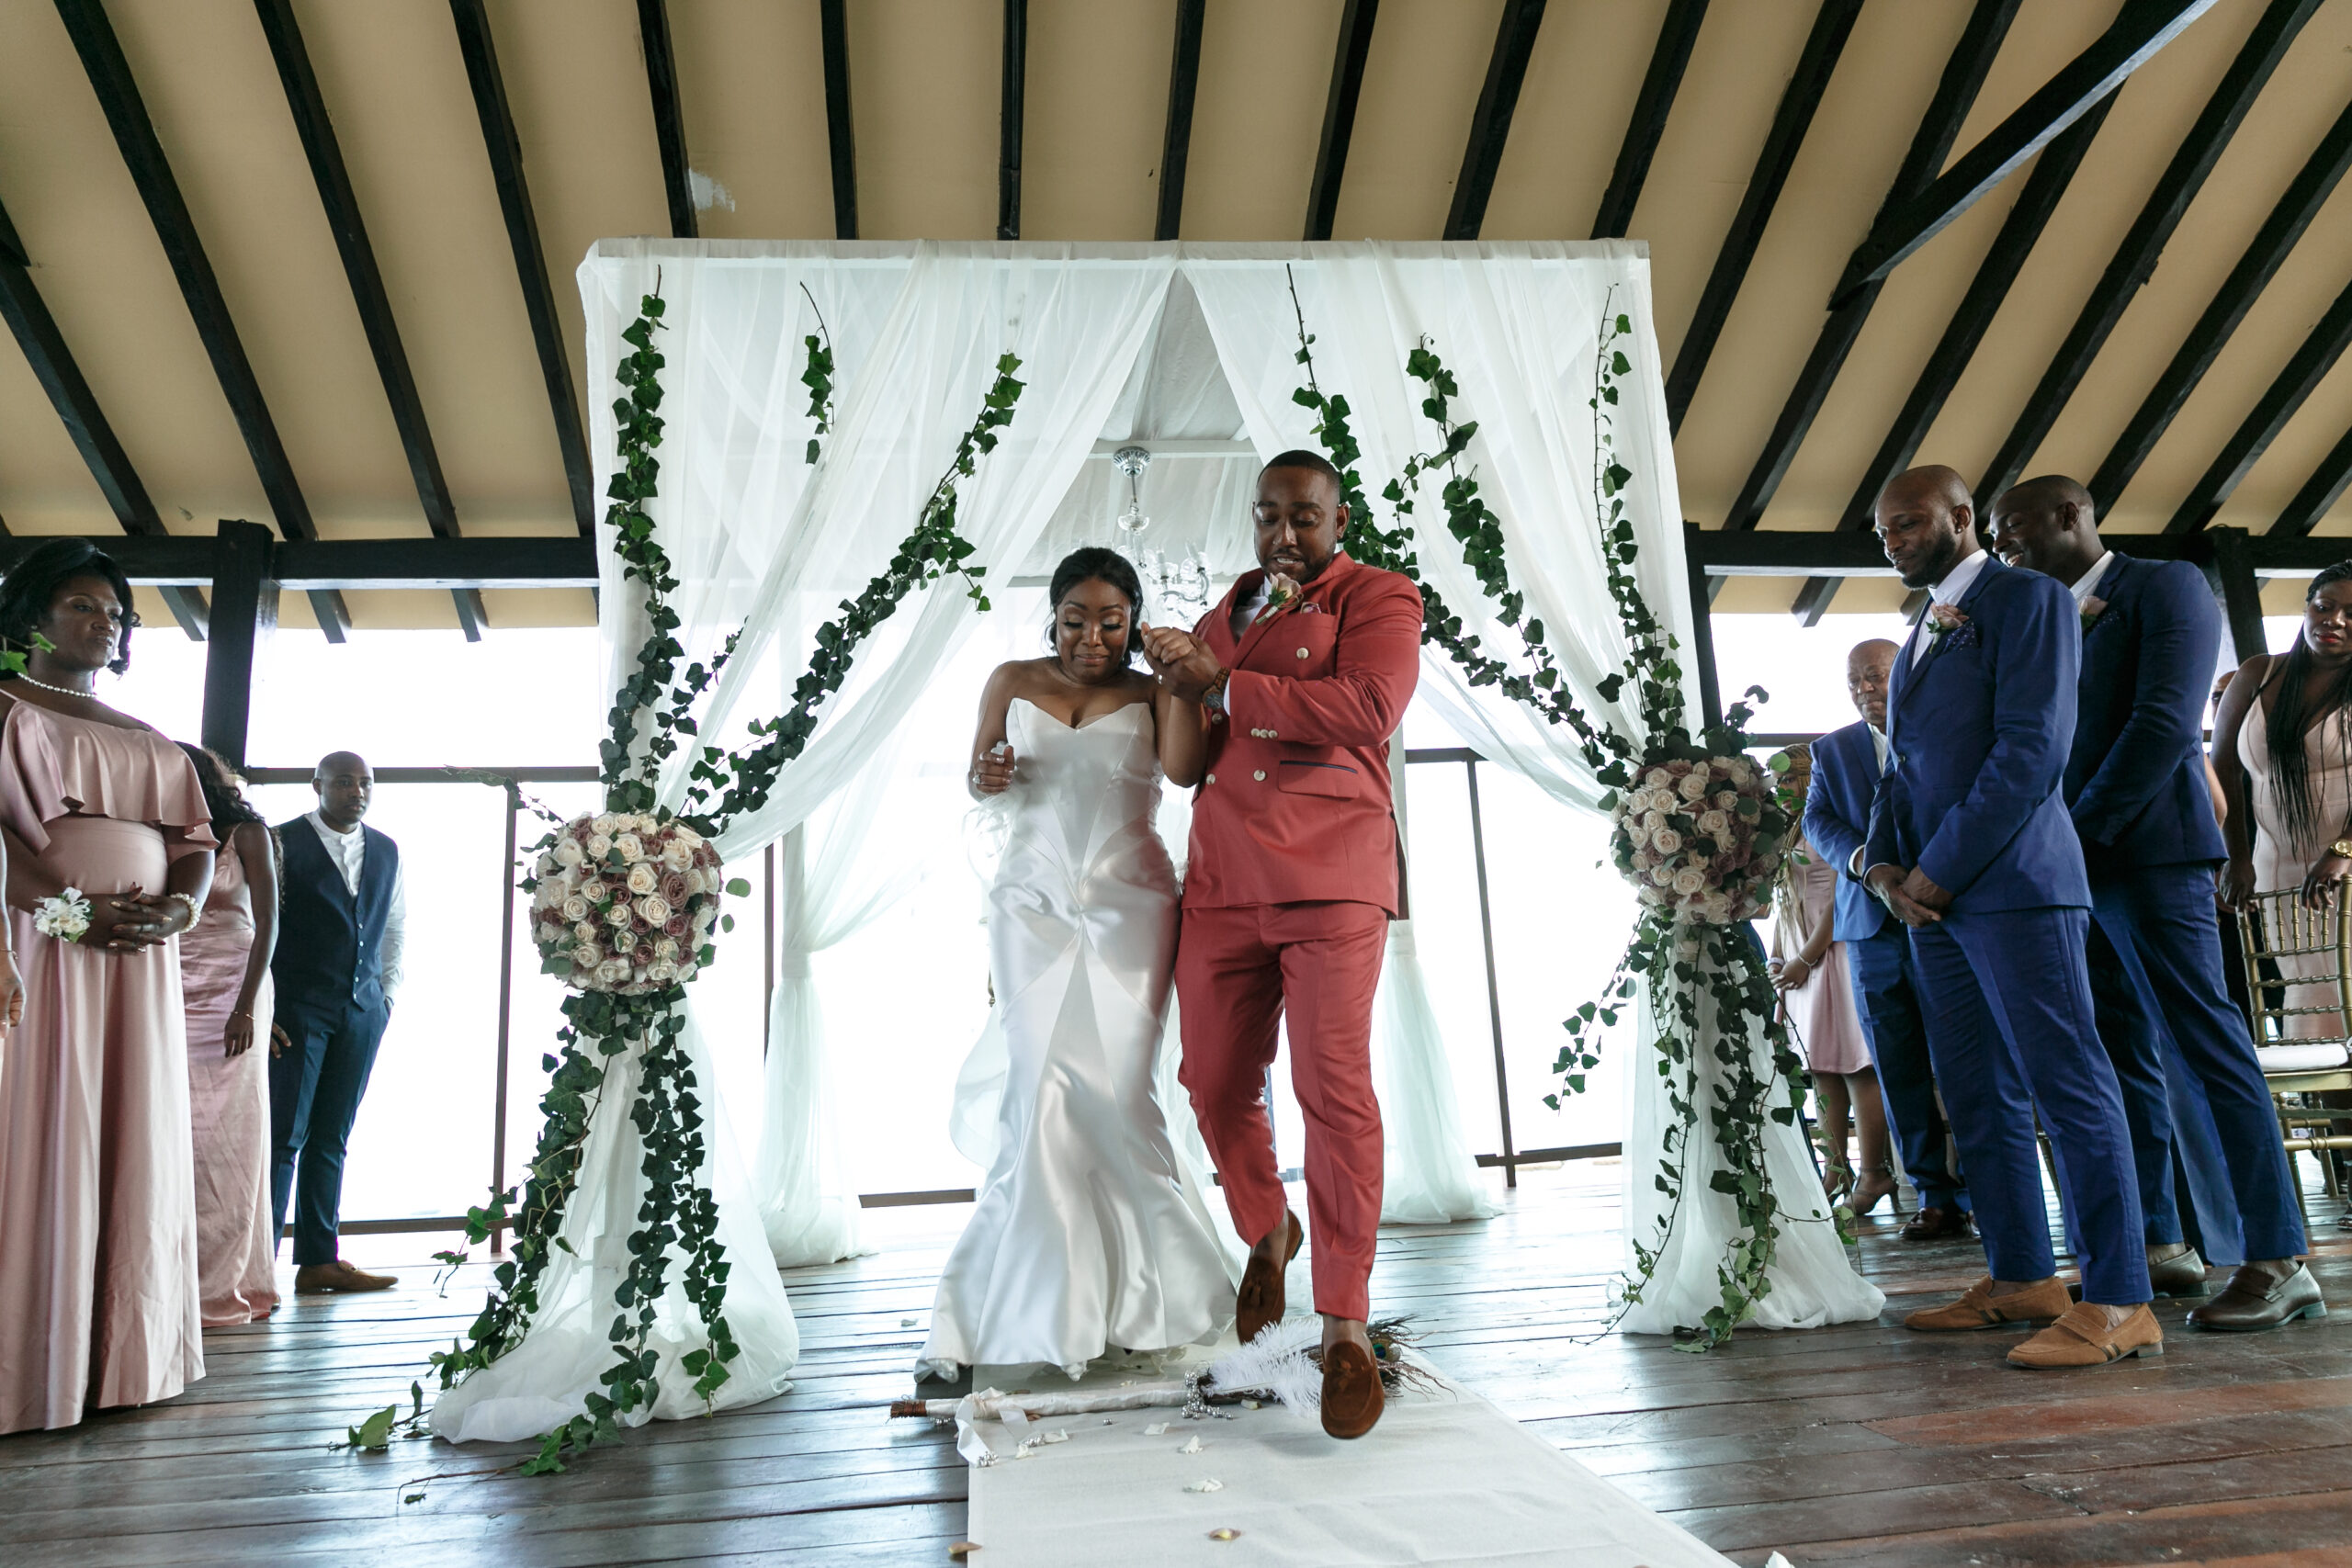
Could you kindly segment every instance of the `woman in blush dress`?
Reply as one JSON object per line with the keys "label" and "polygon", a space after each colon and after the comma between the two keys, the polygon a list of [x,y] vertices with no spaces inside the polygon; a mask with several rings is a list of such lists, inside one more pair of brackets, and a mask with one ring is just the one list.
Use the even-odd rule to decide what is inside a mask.
{"label": "woman in blush dress", "polygon": [[277,1305],[270,1186],[271,1116],[266,1059],[255,1044],[272,1040],[269,1055],[282,1054],[284,1037],[274,1030],[269,967],[279,918],[277,852],[273,831],[243,795],[231,764],[209,749],[182,743],[202,787],[213,833],[221,845],[203,920],[179,940],[193,1136],[199,1290],[205,1327],[229,1326],[267,1318]]}
{"label": "woman in blush dress", "polygon": [[[196,921],[211,881],[214,842],[202,791],[187,759],[172,742],[95,697],[98,671],[127,669],[131,593],[119,567],[85,540],[56,539],[33,549],[0,585],[0,637],[28,653],[25,674],[0,681],[0,841],[6,841],[8,918],[25,992],[24,1014],[0,1064],[0,1432],[74,1426],[89,1408],[140,1404],[173,1396],[203,1373],[187,1050],[176,939]],[[37,932],[37,908],[72,886],[89,903],[88,929],[71,942]]]}
{"label": "woman in blush dress", "polygon": [[[1846,1198],[1854,1214],[1866,1214],[1895,1189],[1884,1108],[1843,945],[1832,938],[1837,873],[1807,844],[1801,843],[1802,856],[1786,858],[1775,897],[1770,971],[1811,1070],[1828,1156],[1824,1182],[1831,1198]],[[1802,802],[1810,785],[1810,748],[1791,746],[1783,787]],[[1860,1177],[1849,1160],[1849,1131],[1860,1123]]]}
{"label": "woman in blush dress", "polygon": [[1202,719],[1131,667],[1142,594],[1133,568],[1113,550],[1088,547],[1064,559],[1051,582],[1053,654],[1001,665],[985,689],[968,781],[972,795],[1005,817],[1006,840],[988,897],[992,987],[1010,1062],[999,1110],[997,1154],[940,1283],[918,1373],[956,1382],[971,1365],[1058,1367],[1074,1378],[1108,1351],[1159,1351],[1212,1340],[1233,1319],[1235,1290],[1205,1213],[1188,1198],[1155,1086],[1155,1067],[1169,1005],[1177,928],[1177,886],[1171,860],[1153,824],[1163,774],[1182,786],[1197,784],[1206,749]]}

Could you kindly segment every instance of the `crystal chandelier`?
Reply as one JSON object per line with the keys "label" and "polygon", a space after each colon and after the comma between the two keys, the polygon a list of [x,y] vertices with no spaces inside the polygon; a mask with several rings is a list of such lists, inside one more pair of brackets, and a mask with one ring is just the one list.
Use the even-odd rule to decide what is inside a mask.
{"label": "crystal chandelier", "polygon": [[1140,479],[1151,462],[1151,453],[1145,447],[1131,445],[1118,448],[1113,456],[1114,466],[1129,479],[1129,501],[1116,520],[1126,553],[1131,557],[1145,592],[1144,618],[1150,624],[1190,627],[1207,613],[1210,603],[1210,575],[1205,553],[1196,546],[1172,562],[1159,549],[1140,547],[1140,537],[1151,524],[1140,506]]}

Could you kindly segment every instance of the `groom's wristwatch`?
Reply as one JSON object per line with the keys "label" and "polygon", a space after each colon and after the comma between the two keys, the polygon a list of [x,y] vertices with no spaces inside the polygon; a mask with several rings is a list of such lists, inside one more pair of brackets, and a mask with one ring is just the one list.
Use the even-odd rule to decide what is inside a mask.
{"label": "groom's wristwatch", "polygon": [[1208,711],[1212,722],[1225,722],[1228,716],[1227,703],[1227,690],[1231,671],[1224,669],[1209,684],[1203,694],[1202,705]]}

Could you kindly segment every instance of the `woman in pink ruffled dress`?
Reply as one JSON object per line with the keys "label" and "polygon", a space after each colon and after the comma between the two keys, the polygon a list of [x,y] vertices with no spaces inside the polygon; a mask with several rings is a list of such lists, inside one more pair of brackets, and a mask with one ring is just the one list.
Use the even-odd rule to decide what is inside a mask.
{"label": "woman in pink ruffled dress", "polygon": [[269,965],[279,919],[277,848],[269,826],[244,797],[230,763],[206,748],[182,743],[203,789],[213,833],[221,844],[202,921],[179,939],[193,1130],[199,1289],[205,1327],[231,1326],[266,1318],[277,1303],[270,1174],[272,1155],[271,1108],[266,1055],[283,1053],[275,1041],[266,1055],[253,1047],[274,1037]]}
{"label": "woman in pink ruffled dress", "polygon": [[[23,1017],[0,1053],[0,1432],[76,1425],[89,1409],[144,1404],[173,1396],[203,1373],[187,1050],[175,938],[196,922],[211,880],[214,840],[195,772],[175,744],[94,696],[99,671],[126,669],[131,592],[119,567],[85,540],[57,539],[33,549],[0,586],[0,638],[29,654],[26,673],[0,681],[0,840],[6,840],[8,925],[24,989]],[[87,902],[87,929],[70,942],[37,931],[39,906],[71,887]]]}

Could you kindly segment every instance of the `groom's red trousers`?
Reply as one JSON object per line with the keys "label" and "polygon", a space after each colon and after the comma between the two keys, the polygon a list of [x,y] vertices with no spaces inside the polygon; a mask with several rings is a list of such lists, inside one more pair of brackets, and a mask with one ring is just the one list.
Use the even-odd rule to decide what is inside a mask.
{"label": "groom's red trousers", "polygon": [[1293,1088],[1306,1123],[1305,1158],[1315,1308],[1325,1314],[1364,1321],[1382,1196],[1385,1145],[1370,1066],[1370,1023],[1387,928],[1386,911],[1367,902],[1312,902],[1184,909],[1175,968],[1184,1049],[1181,1073],[1239,1235],[1253,1244],[1280,1226],[1286,1208],[1264,1095],[1264,1077],[1277,1053],[1277,1027],[1287,1012]]}

